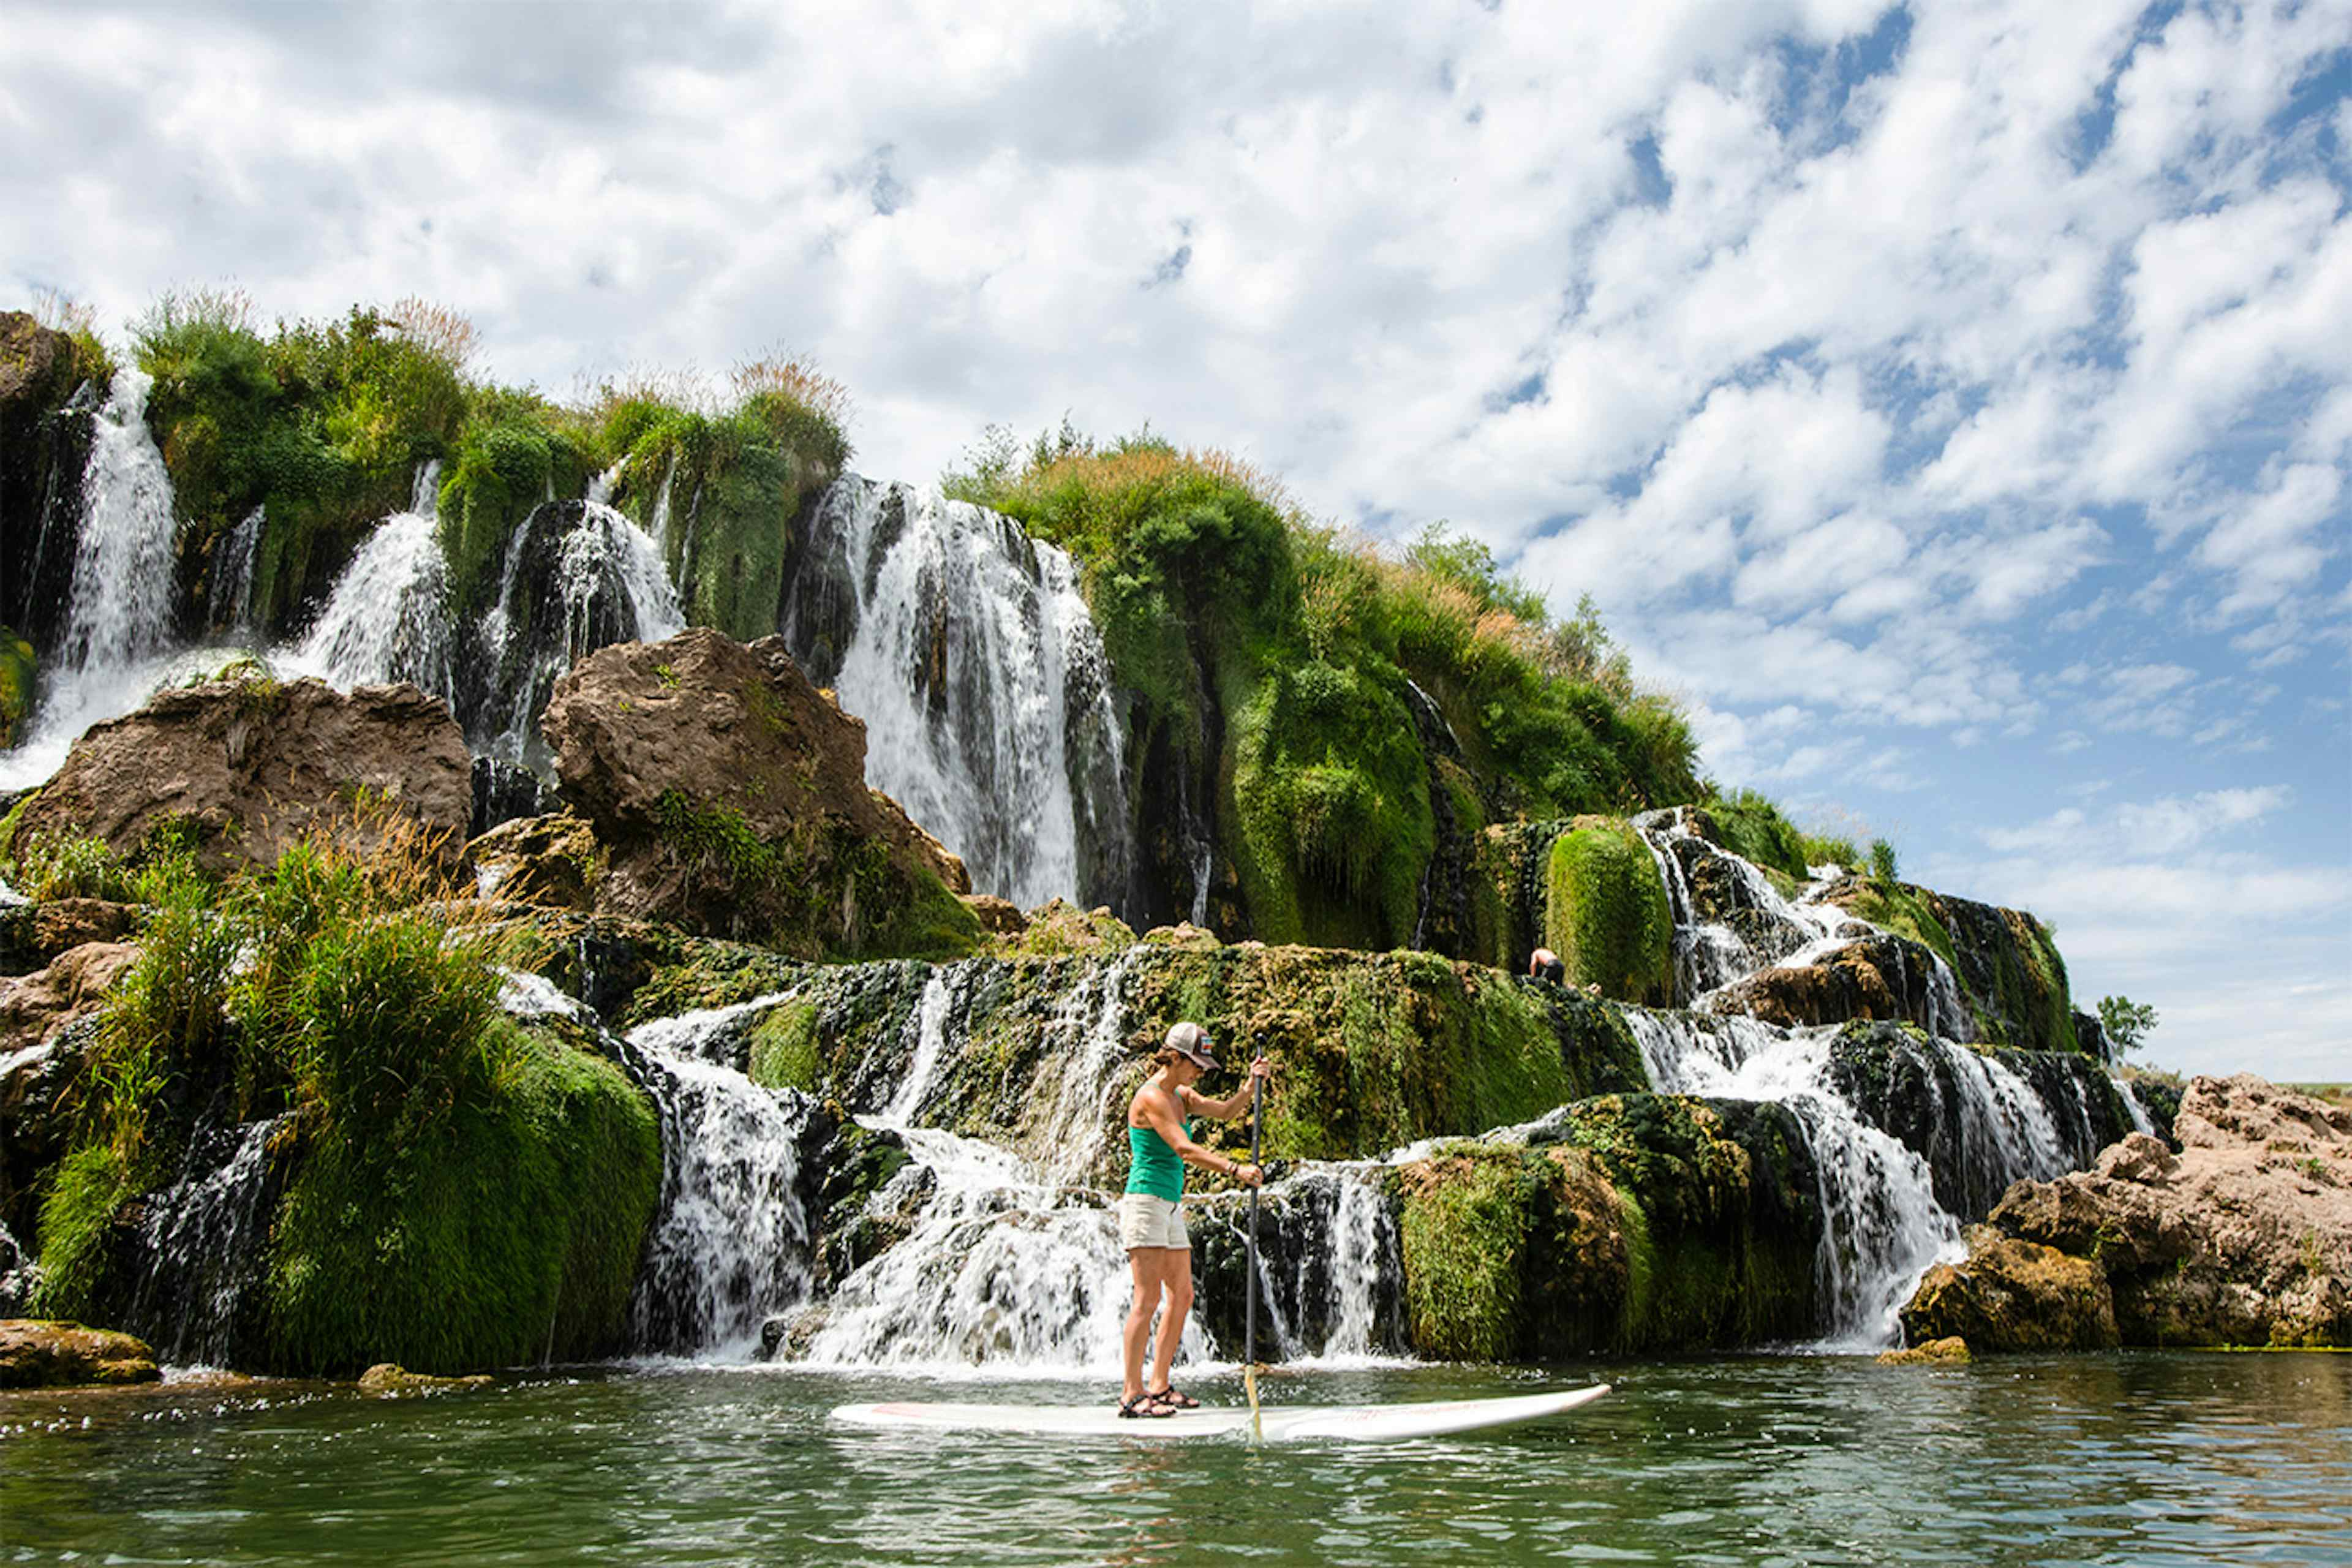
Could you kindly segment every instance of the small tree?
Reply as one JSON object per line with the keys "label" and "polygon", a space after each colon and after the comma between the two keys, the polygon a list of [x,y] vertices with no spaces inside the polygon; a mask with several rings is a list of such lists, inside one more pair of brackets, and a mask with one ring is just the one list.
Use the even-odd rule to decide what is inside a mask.
{"label": "small tree", "polygon": [[1873,840],[1869,849],[1870,869],[1872,879],[1883,884],[1892,884],[1898,879],[1898,864],[1895,847],[1887,840],[1882,837]]}
{"label": "small tree", "polygon": [[2136,1004],[2119,994],[2101,998],[2096,1006],[2103,1029],[2114,1051],[2118,1055],[2137,1049],[2158,1024],[2158,1010],[2151,1005]]}

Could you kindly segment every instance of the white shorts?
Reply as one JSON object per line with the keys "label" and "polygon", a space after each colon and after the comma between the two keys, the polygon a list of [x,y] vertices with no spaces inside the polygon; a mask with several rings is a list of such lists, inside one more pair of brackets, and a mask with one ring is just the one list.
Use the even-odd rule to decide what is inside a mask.
{"label": "white shorts", "polygon": [[1179,1204],[1149,1194],[1129,1193],[1120,1196],[1118,1213],[1121,1248],[1160,1247],[1190,1250],[1190,1241]]}

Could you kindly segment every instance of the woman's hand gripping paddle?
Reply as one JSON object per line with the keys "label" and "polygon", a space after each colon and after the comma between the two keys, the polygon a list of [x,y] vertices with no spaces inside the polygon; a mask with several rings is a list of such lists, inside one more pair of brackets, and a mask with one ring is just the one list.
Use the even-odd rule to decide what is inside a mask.
{"label": "woman's hand gripping paddle", "polygon": [[1254,1062],[1250,1117],[1251,1163],[1259,1171],[1260,1184],[1251,1187],[1245,1294],[1245,1342],[1244,1386],[1252,1418],[1251,1441],[1255,1447],[1263,1441],[1262,1419],[1255,1377],[1257,1366],[1255,1350],[1255,1297],[1258,1273],[1257,1223],[1259,1191],[1264,1178],[1259,1149],[1260,1109],[1265,1079],[1255,1074]]}

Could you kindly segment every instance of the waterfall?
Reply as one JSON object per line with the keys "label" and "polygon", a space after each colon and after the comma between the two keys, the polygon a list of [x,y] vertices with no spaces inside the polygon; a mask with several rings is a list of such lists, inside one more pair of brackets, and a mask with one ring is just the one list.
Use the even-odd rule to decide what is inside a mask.
{"label": "waterfall", "polygon": [[207,586],[208,626],[215,634],[246,632],[250,627],[255,572],[267,507],[257,504],[226,536],[215,544]]}
{"label": "waterfall", "polygon": [[809,1131],[812,1103],[794,1090],[762,1089],[724,1059],[737,1050],[747,1022],[789,998],[785,992],[729,1008],[693,1013],[642,1026],[626,1037],[639,1077],[659,1107],[664,1143],[664,1178],[660,1205],[630,1308],[633,1343],[645,1350],[745,1360],[756,1347],[767,1317],[801,1300],[810,1286],[809,1226],[799,1187],[803,1140]]}
{"label": "waterfall", "polygon": [[1627,1008],[1623,1015],[1637,1038],[1656,1091],[1786,1103],[1802,1123],[1816,1165],[1824,1226],[1816,1271],[1832,1346],[1873,1346],[1899,1341],[1898,1312],[1929,1266],[1961,1256],[1959,1222],[1937,1203],[1927,1162],[1867,1121],[1832,1087],[1828,1068],[1831,1030],[1783,1031],[1757,1021]]}
{"label": "waterfall", "polygon": [[1124,899],[1129,861],[1121,731],[1101,643],[1066,553],[1030,538],[1009,518],[925,490],[849,477],[834,484],[817,508],[801,565],[789,587],[782,631],[797,662],[866,723],[868,783],[894,797],[966,862],[976,889],[1029,908],[1054,897]]}
{"label": "waterfall", "polygon": [[58,653],[45,670],[40,705],[16,747],[0,756],[0,789],[41,784],[54,773],[74,741],[92,724],[131,711],[175,670],[171,649],[175,534],[170,479],[145,421],[145,405],[152,380],[131,365],[117,372],[109,397],[96,414],[82,483],[82,508]]}
{"label": "waterfall", "polygon": [[320,677],[338,688],[405,680],[445,699],[455,697],[455,660],[446,563],[437,534],[438,461],[428,461],[419,469],[408,510],[390,515],[364,542],[337,581],[307,637],[282,661],[290,668]]}
{"label": "waterfall", "polygon": [[2136,1131],[2153,1137],[2158,1136],[2156,1126],[2131,1081],[2119,1075],[2111,1075],[2110,1079],[2121,1098]]}
{"label": "waterfall", "polygon": [[239,1126],[199,1129],[191,1135],[181,1174],[172,1186],[147,1196],[132,1244],[138,1256],[137,1285],[127,1325],[150,1342],[162,1363],[226,1365],[233,1354],[244,1295],[264,1268],[260,1251],[267,1231],[264,1198],[269,1180],[268,1143],[287,1118],[279,1117]]}
{"label": "waterfall", "polygon": [[667,560],[671,549],[672,495],[677,463],[677,452],[674,448],[667,464],[649,519],[648,533]]}
{"label": "waterfall", "polygon": [[[1765,969],[1814,965],[1853,942],[1894,935],[1821,899],[1835,877],[1817,878],[1794,901],[1783,896],[1760,868],[1692,832],[1683,807],[1643,813],[1633,824],[1658,867],[1672,914],[1677,1003],[1704,1011],[1717,1005],[1717,993]],[[1940,1037],[1965,1041],[1976,1038],[1975,1022],[1949,965],[1932,951],[1895,937],[1896,990],[1908,995],[1908,965],[1916,960],[1924,965],[1917,987],[1926,999],[1924,1025]],[[1695,889],[1684,858],[1703,862],[1717,883],[1704,900]]]}
{"label": "waterfall", "polygon": [[1372,1358],[1402,1337],[1398,1324],[1381,1322],[1382,1286],[1400,1276],[1402,1247],[1395,1218],[1377,1180],[1377,1167],[1345,1167],[1340,1173],[1328,1251],[1329,1260],[1328,1331],[1322,1352],[1325,1360]]}
{"label": "waterfall", "polygon": [[497,599],[477,629],[493,679],[470,707],[477,748],[508,761],[542,763],[546,756],[536,725],[557,682],[579,658],[599,647],[621,641],[660,641],[685,629],[685,616],[656,545],[629,518],[595,497],[616,478],[617,468],[593,481],[588,500],[548,503],[533,510],[508,543]]}
{"label": "waterfall", "polygon": [[163,651],[172,618],[174,528],[171,481],[144,417],[152,378],[128,363],[114,377],[110,395],[95,421],[84,481],[85,513],[79,537],[61,663],[85,675],[126,669]]}

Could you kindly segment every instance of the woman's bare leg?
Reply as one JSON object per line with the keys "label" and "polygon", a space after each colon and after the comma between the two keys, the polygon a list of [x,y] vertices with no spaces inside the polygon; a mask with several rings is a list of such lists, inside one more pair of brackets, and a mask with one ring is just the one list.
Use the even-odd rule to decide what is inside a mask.
{"label": "woman's bare leg", "polygon": [[1167,1305],[1161,1318],[1152,1365],[1152,1375],[1145,1388],[1165,1389],[1170,1384],[1172,1363],[1193,1299],[1191,1250],[1171,1248],[1161,1249],[1166,1259],[1161,1275],[1167,1295]]}
{"label": "woman's bare leg", "polygon": [[[1162,1247],[1135,1247],[1128,1250],[1134,1289],[1132,1304],[1122,1331],[1123,1378],[1122,1402],[1131,1401],[1144,1393],[1143,1364],[1152,1316],[1160,1304],[1167,1272],[1167,1262],[1172,1249]],[[1187,1296],[1189,1300],[1189,1253],[1179,1254],[1187,1260]]]}

